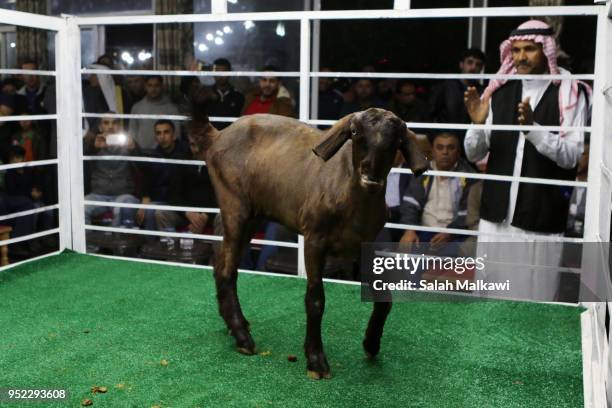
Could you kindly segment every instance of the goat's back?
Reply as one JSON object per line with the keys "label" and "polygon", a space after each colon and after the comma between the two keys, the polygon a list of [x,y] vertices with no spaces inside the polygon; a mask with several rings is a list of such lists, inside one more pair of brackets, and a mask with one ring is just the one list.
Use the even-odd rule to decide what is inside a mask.
{"label": "goat's back", "polygon": [[225,129],[214,139],[206,155],[210,175],[222,210],[227,201],[238,202],[251,213],[275,219],[292,229],[299,230],[297,217],[305,203],[314,196],[321,196],[327,191],[338,190],[340,186],[333,186],[334,182],[344,185],[349,181],[344,176],[350,176],[351,171],[350,156],[346,151],[326,163],[311,151],[322,139],[323,133],[294,119],[275,115],[259,114],[241,118]]}

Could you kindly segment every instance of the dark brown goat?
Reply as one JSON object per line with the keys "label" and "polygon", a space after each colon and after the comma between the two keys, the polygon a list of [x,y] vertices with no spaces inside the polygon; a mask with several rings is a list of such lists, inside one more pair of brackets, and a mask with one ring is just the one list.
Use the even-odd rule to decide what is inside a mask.
{"label": "dark brown goat", "polygon": [[[321,323],[325,305],[322,271],[327,254],[358,259],[362,242],[373,240],[386,221],[385,193],[386,179],[398,148],[414,172],[421,173],[427,164],[405,123],[390,112],[382,109],[369,109],[344,117],[325,133],[292,119],[273,115],[255,115],[242,118],[219,133],[201,116],[200,121],[194,116],[190,140],[194,149],[199,149],[199,158],[206,160],[221,212],[223,228],[223,241],[214,269],[220,313],[234,338],[239,352],[246,354],[255,354],[255,346],[237,296],[237,266],[243,249],[250,240],[255,222],[262,218],[274,220],[303,235],[307,281],[305,301],[307,320],[305,347],[308,375],[313,378],[329,378],[330,372],[321,337]],[[391,303],[375,303],[363,343],[366,354],[372,358],[378,354],[385,321],[391,307]]]}

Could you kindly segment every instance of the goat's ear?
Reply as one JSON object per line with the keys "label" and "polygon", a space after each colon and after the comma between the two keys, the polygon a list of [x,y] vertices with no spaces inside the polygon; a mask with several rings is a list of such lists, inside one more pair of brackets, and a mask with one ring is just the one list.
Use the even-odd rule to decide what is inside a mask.
{"label": "goat's ear", "polygon": [[316,146],[313,150],[314,153],[326,161],[330,159],[342,146],[350,137],[350,121],[354,114],[351,114],[344,117],[337,122],[325,133],[323,141]]}
{"label": "goat's ear", "polygon": [[399,148],[406,162],[414,174],[417,176],[425,172],[428,167],[428,158],[423,154],[416,141],[416,135],[411,131],[407,127],[404,122],[405,133],[401,136]]}

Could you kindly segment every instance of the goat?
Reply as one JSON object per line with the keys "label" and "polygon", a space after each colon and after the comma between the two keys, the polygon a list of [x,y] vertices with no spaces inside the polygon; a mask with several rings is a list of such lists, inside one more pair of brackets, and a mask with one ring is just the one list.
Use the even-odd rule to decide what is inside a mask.
{"label": "goat", "polygon": [[[325,305],[322,271],[327,254],[358,259],[362,242],[373,240],[386,221],[385,189],[387,177],[398,148],[414,173],[419,174],[425,170],[427,162],[415,143],[413,134],[402,120],[389,111],[372,108],[343,117],[325,133],[293,119],[275,115],[259,114],[241,118],[219,133],[209,122],[205,114],[193,112],[190,143],[197,158],[206,160],[208,170],[218,201],[222,218],[223,240],[215,261],[214,272],[220,314],[235,340],[238,352],[249,355],[255,354],[255,345],[237,295],[237,266],[243,249],[251,239],[253,225],[261,218],[271,219],[303,235],[307,285],[305,300],[307,319],[306,337],[304,344],[308,376],[315,379],[331,377],[321,337],[321,323]],[[391,307],[391,303],[375,303],[362,344],[366,353],[371,359],[378,354],[385,321]]]}

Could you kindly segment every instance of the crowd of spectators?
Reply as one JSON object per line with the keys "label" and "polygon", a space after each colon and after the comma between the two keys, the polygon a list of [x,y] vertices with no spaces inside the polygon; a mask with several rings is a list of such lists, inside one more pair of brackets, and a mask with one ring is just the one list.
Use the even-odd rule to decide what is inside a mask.
{"label": "crowd of spectators", "polygon": [[[242,82],[239,90],[233,86],[234,78],[216,75],[213,84],[208,84],[199,76],[182,77],[178,92],[171,94],[162,76],[89,74],[83,78],[83,104],[85,112],[105,114],[120,113],[166,115],[189,115],[191,108],[191,95],[202,88],[210,90],[208,108],[210,117],[235,117],[260,113],[267,113],[296,117],[296,95],[290,91],[291,87],[278,77],[262,75],[248,89]],[[404,79],[381,79],[366,76],[350,81],[319,77],[317,119],[334,120],[351,113],[373,107],[389,109],[406,122],[456,123],[465,124],[472,123],[464,102],[464,94],[471,86],[481,93],[487,83],[477,80],[454,79],[432,82]],[[92,201],[170,205],[193,207],[216,207],[214,193],[205,166],[114,160],[93,160],[85,162],[85,199]],[[390,210],[389,221],[431,227],[474,229],[478,222],[478,205],[482,187],[477,180],[461,177],[434,177],[426,175],[415,178],[405,174],[393,173],[388,178],[386,200]],[[193,159],[183,122],[160,119],[117,119],[109,117],[87,118],[84,122],[83,150],[85,155],[126,155],[178,160]],[[114,226],[138,227],[150,230],[203,232],[212,231],[214,213],[124,208],[87,205],[85,211],[86,224],[108,223]],[[22,120],[18,122],[0,122],[0,154],[3,164],[52,158],[56,156],[55,127],[51,122]],[[36,167],[5,171],[0,199],[1,214],[31,209],[53,203],[56,194],[50,186],[55,184],[55,170]],[[34,74],[5,78],[1,83],[0,115],[25,115],[55,113],[55,88]],[[468,161],[463,150],[465,130],[418,129],[419,144],[432,158],[430,169],[468,173],[482,171],[482,166]],[[465,238],[443,233],[426,233],[410,230],[383,230],[379,240],[413,243],[421,241],[448,242]],[[6,221],[13,227],[13,237],[52,227],[58,216],[46,213]],[[479,49],[468,49],[458,62],[458,73],[479,73],[483,71],[485,56]],[[571,198],[578,203],[568,225],[574,235],[578,233],[580,210],[584,195],[575,191]],[[266,258],[275,252],[269,247],[264,247],[259,258],[245,260],[242,266],[266,269]],[[269,223],[259,228],[267,240],[283,235],[281,226]],[[105,54],[89,68],[117,69],[113,59]],[[221,72],[232,71],[231,62],[225,58],[215,60],[212,69]],[[22,69],[38,69],[36,61],[23,61]],[[214,121],[215,128],[224,129],[232,121]],[[276,66],[264,66],[262,71],[280,71]],[[402,157],[398,155],[395,166],[402,167]],[[373,72],[373,67],[365,66],[360,71]],[[321,72],[333,72],[329,67],[323,67]]]}

